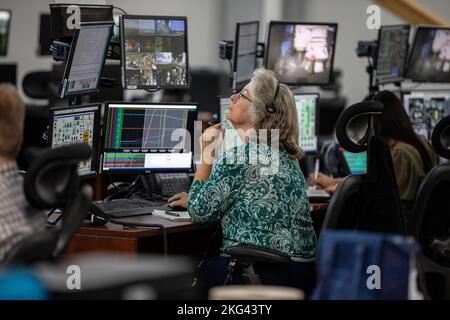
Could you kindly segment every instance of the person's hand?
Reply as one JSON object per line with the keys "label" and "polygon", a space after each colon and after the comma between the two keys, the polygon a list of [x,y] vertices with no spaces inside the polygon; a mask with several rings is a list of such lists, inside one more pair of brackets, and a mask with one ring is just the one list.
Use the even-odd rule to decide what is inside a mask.
{"label": "person's hand", "polygon": [[317,186],[325,189],[334,185],[336,185],[339,183],[339,179],[335,179],[328,176],[322,173],[319,173],[317,178],[315,180],[313,172],[309,176],[309,181],[312,185],[316,185]]}
{"label": "person's hand", "polygon": [[332,185],[328,187],[327,186],[324,190],[331,195],[335,192],[338,185],[339,184],[335,184],[333,185]]}
{"label": "person's hand", "polygon": [[180,207],[187,208],[188,198],[188,193],[184,192],[182,192],[175,195],[168,199],[169,205],[171,207]]}
{"label": "person's hand", "polygon": [[220,146],[223,141],[225,129],[221,128],[221,122],[206,129],[203,133],[200,138],[201,156],[201,162],[212,165],[216,155],[216,150],[218,150]]}

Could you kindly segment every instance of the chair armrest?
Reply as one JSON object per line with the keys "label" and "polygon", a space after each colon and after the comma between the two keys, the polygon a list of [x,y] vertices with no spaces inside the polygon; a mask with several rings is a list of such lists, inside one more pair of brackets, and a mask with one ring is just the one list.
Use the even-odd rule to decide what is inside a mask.
{"label": "chair armrest", "polygon": [[232,257],[237,259],[241,263],[248,264],[252,264],[255,262],[265,262],[281,264],[286,264],[290,261],[290,257],[285,254],[275,250],[249,245],[239,245],[225,248],[224,252]]}

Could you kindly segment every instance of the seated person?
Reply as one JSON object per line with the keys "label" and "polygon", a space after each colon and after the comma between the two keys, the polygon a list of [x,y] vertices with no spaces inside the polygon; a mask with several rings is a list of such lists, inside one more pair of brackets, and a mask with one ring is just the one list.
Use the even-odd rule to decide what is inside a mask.
{"label": "seated person", "polygon": [[0,200],[1,204],[0,211],[0,263],[4,260],[5,256],[16,243],[30,233],[36,231],[34,224],[44,226],[43,221],[38,219],[28,219],[28,215],[31,211],[28,206],[23,189],[23,180],[18,170],[16,159],[22,143],[25,112],[25,106],[14,87],[10,85],[0,84]]}
{"label": "seated person", "polygon": [[[391,152],[392,160],[404,217],[407,226],[408,222],[419,185],[425,176],[432,168],[438,164],[439,160],[430,143],[426,138],[415,133],[410,120],[401,102],[394,93],[385,90],[366,98],[366,100],[373,100],[380,101],[384,106],[383,112],[376,123],[376,128],[377,134],[387,139]],[[330,192],[334,192],[341,179],[329,177],[320,173],[316,180],[310,175],[310,182]]]}
{"label": "seated person", "polygon": [[[231,105],[227,113],[227,119],[233,123],[245,144],[228,150],[219,157],[213,167],[207,151],[211,148],[211,142],[207,141],[219,127],[216,125],[206,130],[202,137],[202,161],[197,171],[189,194],[185,193],[178,194],[168,200],[172,206],[182,206],[187,208],[194,222],[201,224],[220,220],[223,232],[222,256],[210,259],[205,265],[203,272],[207,287],[222,285],[226,277],[229,258],[223,255],[223,248],[243,244],[254,245],[279,251],[291,257],[291,263],[286,266],[254,266],[264,284],[274,284],[298,287],[308,293],[314,284],[314,259],[317,241],[309,211],[305,179],[298,165],[298,159],[302,157],[303,153],[298,144],[299,129],[296,109],[293,94],[286,85],[278,83],[272,72],[264,69],[258,69],[249,84],[240,92],[231,96]],[[259,133],[273,129],[279,133],[279,145],[272,145],[275,139],[266,139],[260,134],[258,138],[250,133],[262,129]]]}

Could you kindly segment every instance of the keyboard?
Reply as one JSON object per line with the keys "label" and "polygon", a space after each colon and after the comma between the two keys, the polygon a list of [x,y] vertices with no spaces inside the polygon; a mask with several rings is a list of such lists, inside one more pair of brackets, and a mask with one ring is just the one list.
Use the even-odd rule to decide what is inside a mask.
{"label": "keyboard", "polygon": [[165,205],[161,205],[160,203],[142,199],[115,199],[108,201],[92,201],[91,203],[90,212],[95,215],[105,218],[116,218],[129,217],[143,215],[148,215],[152,213],[154,209],[163,209],[167,210],[167,207]]}

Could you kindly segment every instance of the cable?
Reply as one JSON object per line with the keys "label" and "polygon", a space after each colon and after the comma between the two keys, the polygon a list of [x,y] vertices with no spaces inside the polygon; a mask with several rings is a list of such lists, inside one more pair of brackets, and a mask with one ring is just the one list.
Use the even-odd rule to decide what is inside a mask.
{"label": "cable", "polygon": [[[206,259],[208,254],[212,239],[214,239],[220,229],[221,226],[219,222],[215,231],[212,236],[211,236],[207,242],[205,250],[203,255],[202,258],[197,266],[197,270],[199,270]],[[194,281],[193,282],[192,287],[194,287],[197,285],[198,281],[197,277],[194,277]]]}
{"label": "cable", "polygon": [[127,14],[127,12],[121,8],[116,6],[113,6],[113,9],[117,9],[121,11],[123,14]]}
{"label": "cable", "polygon": [[143,227],[156,228],[160,228],[163,240],[163,247],[164,257],[167,258],[168,252],[168,247],[167,234],[164,225],[160,224],[154,224],[142,223],[126,221],[122,221],[114,219],[109,219],[108,222],[124,226],[133,227]]}

